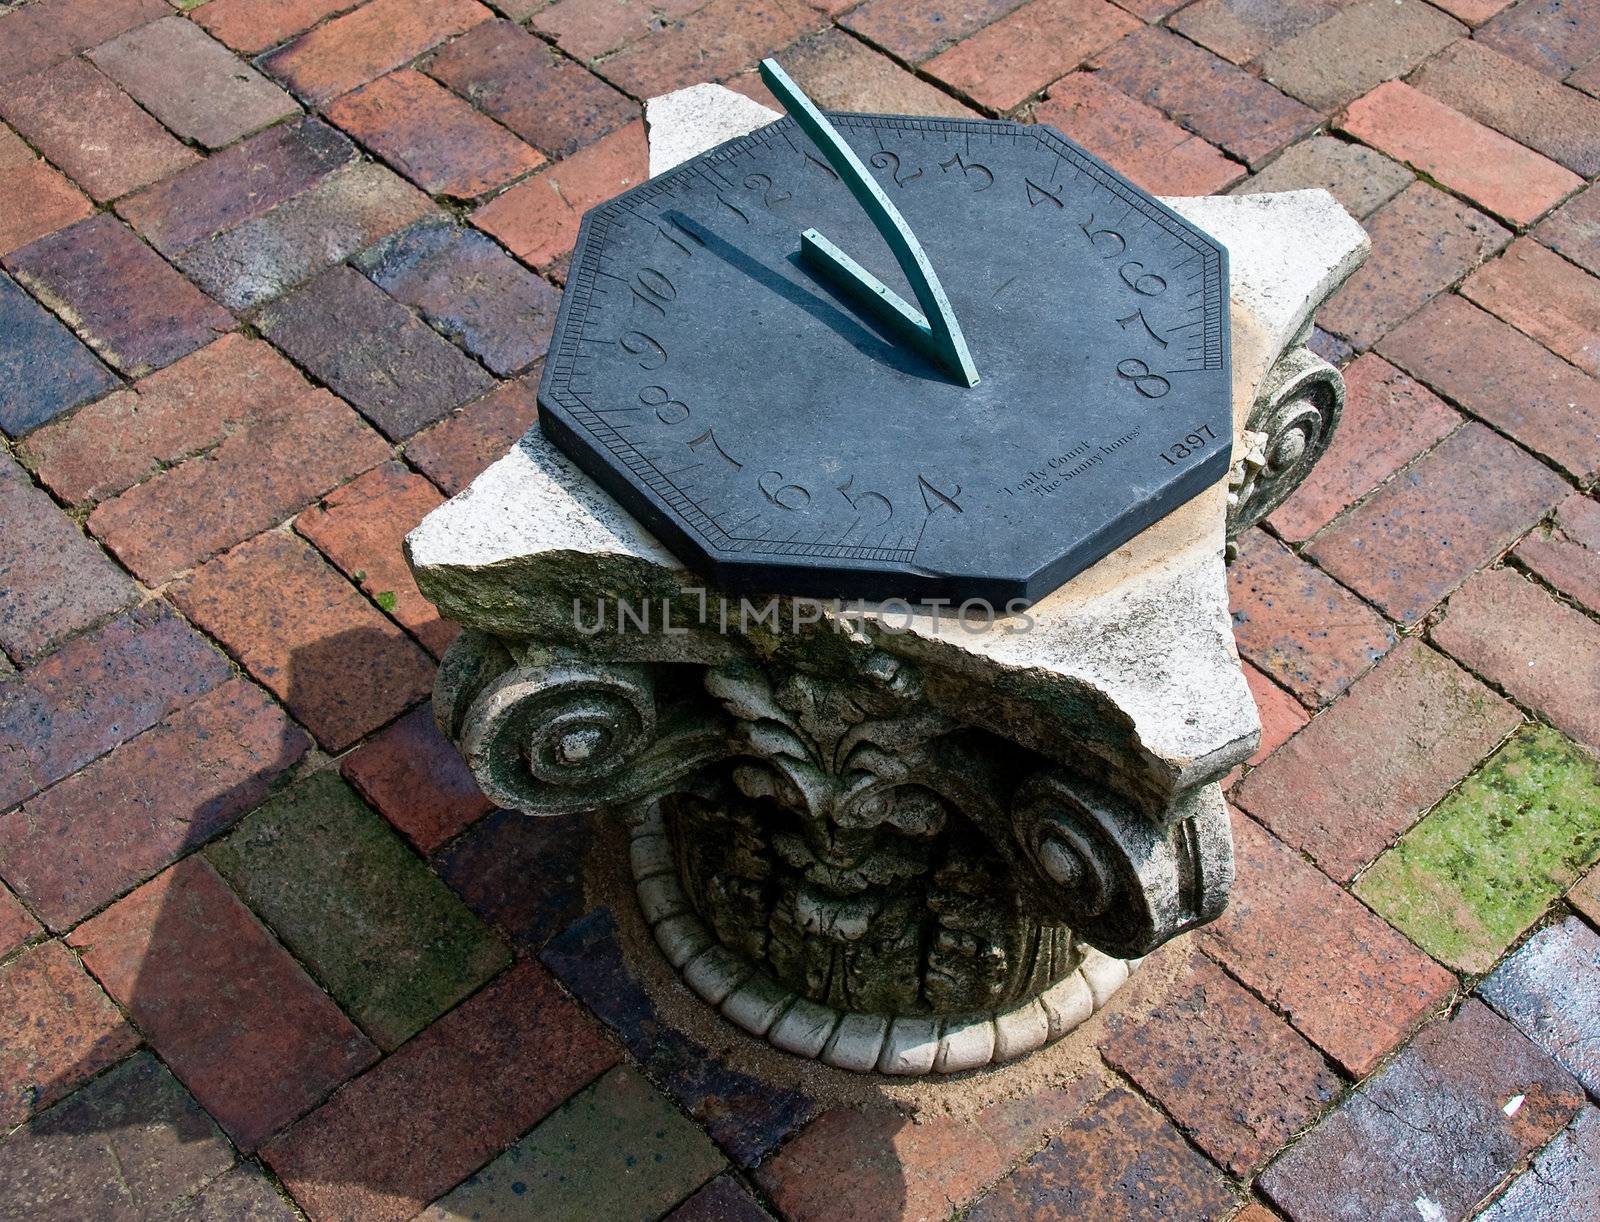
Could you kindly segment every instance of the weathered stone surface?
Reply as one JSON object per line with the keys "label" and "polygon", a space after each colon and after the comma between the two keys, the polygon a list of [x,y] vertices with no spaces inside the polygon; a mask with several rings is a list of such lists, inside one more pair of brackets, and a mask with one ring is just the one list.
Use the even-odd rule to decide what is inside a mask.
{"label": "weathered stone surface", "polygon": [[1356,891],[1367,904],[1438,959],[1467,972],[1486,972],[1510,943],[1556,899],[1600,853],[1600,768],[1557,732],[1538,726],[1522,730],[1387,852],[1357,882]]}
{"label": "weathered stone surface", "polygon": [[442,1018],[265,1148],[262,1155],[300,1203],[315,1217],[350,1217],[372,1222],[407,1220],[517,1138],[575,1092],[617,1062],[619,1053],[537,964],[521,964]]}
{"label": "weathered stone surface", "polygon": [[108,363],[133,378],[162,367],[235,328],[233,317],[178,274],[116,218],[104,212],[18,250],[6,258],[7,269],[62,318]]}
{"label": "weathered stone surface", "polygon": [[191,856],[74,930],[69,939],[104,986],[131,1014],[163,1058],[240,1146],[250,1150],[376,1058],[376,1050],[248,911],[200,856]]}
{"label": "weathered stone surface", "polygon": [[226,838],[207,850],[207,856],[237,891],[381,1047],[392,1050],[473,991],[508,962],[509,953],[333,772],[322,772],[296,786],[251,814]]}
{"label": "weathered stone surface", "polygon": [[1237,876],[1228,911],[1196,937],[1202,947],[1355,1077],[1366,1075],[1428,1015],[1451,998],[1456,979],[1299,855],[1246,817],[1233,821]]}
{"label": "weathered stone surface", "polygon": [[421,852],[428,855],[493,809],[493,804],[483,796],[458,751],[439,733],[430,708],[423,706],[406,715],[340,761],[342,774],[374,807]]}
{"label": "weathered stone surface", "polygon": [[266,797],[274,780],[297,762],[310,746],[309,740],[262,691],[241,679],[231,679],[9,814],[0,815],[0,871],[54,930],[64,930],[220,832]]}
{"label": "weathered stone surface", "polygon": [[1478,1215],[1476,1222],[1553,1222],[1600,1213],[1600,1109],[1590,1106],[1581,1110],[1577,1118],[1535,1157],[1529,1169],[1518,1176],[1488,1208]]}
{"label": "weathered stone surface", "polygon": [[1160,1103],[1206,1153],[1235,1175],[1245,1176],[1318,1115],[1342,1087],[1313,1046],[1206,959],[1197,955],[1149,1011],[1128,1022],[1115,1013],[1109,1018],[1101,1055]]}
{"label": "weathered stone surface", "polygon": [[522,1201],[529,1193],[551,1217],[657,1218],[726,1165],[714,1146],[635,1070],[624,1066],[613,1069],[573,1097],[525,1137],[420,1215],[423,1222],[455,1222],[460,1219],[513,1215],[525,1208]]}
{"label": "weathered stone surface", "polygon": [[[493,388],[493,378],[353,268],[331,267],[309,285],[257,312],[254,321],[265,336],[375,423],[391,439],[401,439],[443,416],[447,411]],[[370,343],[371,336],[384,336],[383,344]]]}
{"label": "weathered stone surface", "polygon": [[1569,917],[1561,923],[1541,929],[1479,986],[1478,993],[1573,1074],[1592,1096],[1600,1092],[1600,961],[1600,937],[1577,917]]}
{"label": "weathered stone surface", "polygon": [[[0,966],[0,1071],[5,1086],[0,1094],[0,1123],[9,1129],[68,1094],[81,1083],[120,1060],[138,1045],[138,1037],[72,953],[53,939],[32,947]],[[0,1168],[6,1163],[5,1147],[0,1144]]]}
{"label": "weathered stone surface", "polygon": [[211,296],[238,311],[255,307],[311,279],[323,270],[433,210],[430,199],[388,169],[367,161],[335,170],[290,199],[174,256],[175,262]]}
{"label": "weathered stone surface", "polygon": [[72,333],[9,278],[0,273],[0,430],[15,438],[88,400],[116,388],[120,383]]}
{"label": "weathered stone surface", "polygon": [[1431,1023],[1385,1070],[1359,1087],[1341,1106],[1277,1160],[1256,1182],[1273,1202],[1295,1220],[1332,1219],[1366,1222],[1413,1222],[1423,1211],[1419,1199],[1443,1217],[1461,1217],[1504,1176],[1564,1125],[1584,1101],[1580,1087],[1564,1070],[1486,1006],[1470,999],[1452,1019]]}
{"label": "weathered stone surface", "polygon": [[1232,190],[1232,194],[1251,194],[1317,188],[1327,189],[1353,216],[1363,219],[1410,184],[1415,176],[1376,150],[1320,134],[1294,144],[1260,171]]}
{"label": "weathered stone surface", "polygon": [[1110,1092],[974,1207],[969,1216],[975,1222],[1002,1222],[1007,1219],[1059,1222],[1087,1218],[1161,1218],[1165,1222],[1196,1222],[1225,1215],[1237,1204],[1233,1194],[1212,1165],[1194,1152],[1156,1110],[1120,1087]]}
{"label": "weathered stone surface", "polygon": [[112,1222],[130,1222],[155,1216],[166,1206],[176,1205],[230,1166],[234,1154],[219,1128],[161,1062],[147,1052],[139,1052],[0,1142],[0,1209],[9,1215],[51,1222],[79,1222],[87,1216]]}
{"label": "weathered stone surface", "polygon": [[781,111],[716,84],[700,84],[650,99],[646,105],[645,117],[647,125],[651,176],[663,173],[724,142],[758,129],[782,117]]}
{"label": "weathered stone surface", "polygon": [[138,590],[126,575],[89,542],[41,489],[35,488],[24,471],[0,453],[0,521],[7,523],[0,535],[0,648],[19,661],[28,662],[75,632],[95,624],[139,599]]}
{"label": "weathered stone surface", "polygon": [[174,133],[214,150],[300,110],[294,100],[182,16],[173,15],[140,27],[94,49],[88,57]]}
{"label": "weathered stone surface", "polygon": [[1247,777],[1236,791],[1236,801],[1285,840],[1307,852],[1332,876],[1346,882],[1424,811],[1433,805],[1521,722],[1515,710],[1477,680],[1419,641],[1409,638],[1329,709]]}
{"label": "weathered stone surface", "polygon": [[395,299],[419,310],[435,328],[458,341],[500,377],[518,374],[544,355],[552,333],[561,296],[548,282],[524,268],[479,231],[438,219],[422,221],[378,243],[355,260],[371,279]]}

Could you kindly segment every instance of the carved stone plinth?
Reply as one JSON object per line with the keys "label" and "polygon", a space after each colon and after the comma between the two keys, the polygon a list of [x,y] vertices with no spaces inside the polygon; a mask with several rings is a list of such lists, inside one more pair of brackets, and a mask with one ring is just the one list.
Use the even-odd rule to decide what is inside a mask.
{"label": "carved stone plinth", "polygon": [[[1106,1001],[1141,955],[1221,912],[1232,876],[1231,838],[1218,780],[1253,751],[1260,727],[1232,645],[1223,568],[1225,541],[1279,504],[1328,445],[1343,401],[1339,374],[1303,347],[1313,311],[1365,257],[1365,235],[1325,192],[1168,201],[1230,247],[1236,431],[1233,474],[1019,616],[726,597],[708,589],[535,431],[410,535],[407,552],[422,591],[464,629],[440,666],[435,711],[491,799],[532,815],[595,810],[628,819],[638,898],[658,944],[692,989],[732,1021],[784,1050],[848,1069],[910,1074],[964,1070],[1016,1057],[1064,1034]],[[650,106],[653,144],[681,159],[764,121],[749,100],[701,86]],[[672,115],[698,114],[699,136]]]}

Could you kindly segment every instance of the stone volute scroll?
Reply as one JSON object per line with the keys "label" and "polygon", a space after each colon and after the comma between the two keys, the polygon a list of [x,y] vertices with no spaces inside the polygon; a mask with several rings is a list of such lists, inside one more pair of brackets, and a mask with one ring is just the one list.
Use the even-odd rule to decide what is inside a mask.
{"label": "stone volute scroll", "polygon": [[[1315,310],[1365,258],[1367,238],[1325,191],[1161,201],[1227,251],[1231,335],[1231,455],[1196,493],[1015,614],[991,616],[897,600],[847,604],[788,595],[755,597],[710,585],[537,428],[411,534],[406,551],[421,590],[463,629],[439,667],[434,712],[491,800],[533,816],[582,812],[626,821],[637,897],[657,945],[690,988],[729,1021],[784,1051],[850,1070],[906,1075],[950,1073],[1013,1059],[1064,1035],[1105,1003],[1144,954],[1223,911],[1232,877],[1232,845],[1219,780],[1255,749],[1260,725],[1232,643],[1223,562],[1229,539],[1284,500],[1329,444],[1343,403],[1341,376],[1305,347]],[[654,176],[764,129],[779,116],[739,94],[708,84],[652,100],[647,109]]]}

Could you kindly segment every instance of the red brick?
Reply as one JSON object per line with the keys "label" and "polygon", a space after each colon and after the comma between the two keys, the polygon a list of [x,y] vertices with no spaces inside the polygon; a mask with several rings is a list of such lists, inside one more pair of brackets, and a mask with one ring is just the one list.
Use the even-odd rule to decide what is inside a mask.
{"label": "red brick", "polygon": [[1600,171],[1600,102],[1564,86],[1522,63],[1495,52],[1475,40],[1462,39],[1425,64],[1411,80],[1422,91],[1586,177]]}
{"label": "red brick", "polygon": [[404,64],[439,43],[493,17],[493,12],[472,0],[371,0],[353,11],[314,28],[261,61],[263,67],[287,83],[293,91],[310,104],[322,104]]}
{"label": "red brick", "polygon": [[925,72],[994,111],[1009,111],[1052,82],[1083,63],[1085,59],[1135,29],[1143,28],[1137,19],[1104,0],[1032,0],[992,25],[974,34],[926,64]]}
{"label": "red brick", "polygon": [[247,220],[175,256],[174,261],[212,296],[238,311],[256,307],[305,282],[390,233],[436,210],[428,197],[385,167],[371,162],[360,162],[339,168],[270,211]]}
{"label": "red brick", "polygon": [[1007,1219],[1034,1222],[1076,1222],[1083,1219],[1159,1219],[1163,1222],[1195,1222],[1228,1216],[1238,1202],[1214,1167],[1189,1147],[1161,1114],[1129,1092],[1116,1088],[985,1198],[967,1215],[971,1222],[1000,1222]]}
{"label": "red brick", "polygon": [[1455,785],[1521,723],[1516,710],[1452,662],[1413,638],[1408,640],[1243,781],[1235,791],[1237,803],[1290,844],[1307,852],[1331,877],[1346,882]]}
{"label": "red brick", "polygon": [[402,68],[342,97],[325,111],[329,118],[429,193],[467,199],[482,195],[528,173],[544,162],[542,156],[516,136],[418,71]]}
{"label": "red brick", "polygon": [[171,258],[215,235],[260,215],[307,189],[356,157],[358,151],[341,133],[310,117],[273,127],[139,193],[119,200],[116,209],[152,246]]}
{"label": "red brick", "polygon": [[1429,0],[1437,7],[1474,27],[1479,25],[1509,5],[1514,0]]}
{"label": "red brick", "polygon": [[0,83],[7,83],[41,70],[135,26],[168,15],[171,10],[164,0],[39,0],[6,13],[5,39],[0,39]]}
{"label": "red brick", "polygon": [[1243,65],[1280,43],[1315,26],[1349,4],[1352,0],[1282,0],[1278,3],[1264,4],[1257,0],[1200,0],[1183,8],[1166,24],[1188,38],[1235,63]]}
{"label": "red brick", "polygon": [[1016,9],[1023,0],[966,0],[954,7],[941,0],[868,0],[840,19],[841,25],[899,59],[913,63],[920,63]]}
{"label": "red brick", "polygon": [[635,121],[511,188],[472,213],[472,223],[497,238],[522,260],[540,268],[571,252],[584,211],[648,179],[648,153],[643,121]]}
{"label": "red brick", "polygon": [[1201,195],[1214,193],[1241,178],[1246,170],[1201,139],[1183,130],[1154,109],[1126,96],[1093,74],[1076,73],[1056,83],[1034,111],[1035,121],[1052,125],[1151,193],[1177,195]]}
{"label": "red brick", "polygon": [[1235,1175],[1246,1176],[1318,1115],[1340,1090],[1341,1080],[1327,1068],[1316,1049],[1207,959],[1195,955],[1146,1012],[1130,1019],[1113,1013],[1100,1046],[1103,1057],[1154,1099],[1209,1156]]}
{"label": "red brick", "polygon": [[1263,1175],[1257,1185],[1294,1220],[1422,1216],[1425,1201],[1439,1218],[1464,1218],[1485,1194],[1565,1125],[1583,1102],[1583,1090],[1564,1070],[1480,1002],[1469,999],[1452,1020],[1433,1023],[1382,1073],[1365,1083]]}
{"label": "red brick", "polygon": [[[755,1173],[759,1183],[789,1222],[875,1222],[890,1218],[944,1218],[968,1205],[983,1189],[1062,1130],[1090,1104],[1096,1084],[1087,1076],[1060,1086],[1046,1086],[1022,1097],[991,1104],[970,1118],[933,1116],[917,1124],[890,1110],[864,1112],[844,1107],[831,1108],[809,1124]],[[839,1192],[845,1182],[850,1192]]]}
{"label": "red brick", "polygon": [[526,1131],[561,1102],[618,1061],[618,1053],[536,963],[522,963],[412,1039],[378,1066],[264,1149],[263,1156],[312,1218],[359,1218],[366,1222],[409,1218]]}
{"label": "red brick", "polygon": [[[1275,532],[1292,543],[1308,539],[1340,513],[1453,430],[1462,419],[1428,389],[1375,354],[1363,355],[1343,371],[1347,389],[1346,405],[1332,444],[1293,496],[1268,519]],[[1391,335],[1384,348],[1398,341]]]}
{"label": "red brick", "polygon": [[149,585],[159,585],[221,551],[279,523],[335,485],[386,458],[390,448],[351,409],[326,391],[312,390],[245,423],[204,454],[183,461],[98,506],[88,517],[89,530]]}
{"label": "red brick", "polygon": [[1475,575],[1449,602],[1444,619],[1433,631],[1435,641],[1466,665],[1588,747],[1600,752],[1600,704],[1594,697],[1600,690],[1600,624],[1551,596],[1513,570],[1500,568]]}
{"label": "red brick", "polygon": [[1106,81],[1125,93],[1159,109],[1230,154],[1257,168],[1274,153],[1321,123],[1323,117],[1249,73],[1161,27],[1146,27],[1095,57],[1092,65]]}
{"label": "red brick", "polygon": [[1248,194],[1316,188],[1327,189],[1344,208],[1361,220],[1416,180],[1411,172],[1375,150],[1326,135],[1316,135],[1295,144],[1231,193]]}
{"label": "red brick", "polygon": [[189,17],[222,42],[238,51],[252,55],[270,48],[308,29],[327,16],[352,7],[352,0],[276,0],[270,4],[263,4],[258,0],[211,0],[189,11]]}
{"label": "red brick", "polygon": [[9,129],[0,124],[0,256],[9,253],[91,214],[94,207],[71,183],[30,149]]}
{"label": "red brick", "polygon": [[1422,182],[1416,182],[1372,215],[1365,223],[1372,241],[1372,255],[1319,313],[1319,325],[1350,340],[1359,348],[1366,348],[1509,241],[1511,235],[1491,218]]}
{"label": "red brick", "polygon": [[411,438],[406,444],[406,457],[449,495],[454,496],[491,463],[503,456],[534,424],[537,414],[536,394],[540,371],[536,370],[522,378],[501,384],[494,391]]}
{"label": "red brick", "polygon": [[732,75],[827,23],[817,10],[801,0],[765,0],[759,5],[743,0],[713,0],[695,13],[622,50],[597,65],[599,74],[632,97],[645,98],[706,81],[715,81]]}
{"label": "red brick", "polygon": [[19,900],[4,886],[0,884],[0,960],[4,958],[42,933],[42,928]]}
{"label": "red brick", "polygon": [[231,677],[227,661],[160,602],[151,602],[69,642],[15,680],[0,684],[0,739],[9,749],[0,753],[0,810],[9,807],[68,775]]}
{"label": "red brick", "polygon": [[1569,487],[1543,464],[1478,424],[1470,422],[1320,535],[1305,550],[1316,563],[1404,624],[1416,623],[1474,570],[1494,559],[1566,495]]}
{"label": "red brick", "polygon": [[1591,187],[1570,200],[1532,231],[1537,240],[1593,274],[1600,274],[1600,189]]}
{"label": "red brick", "polygon": [[418,592],[402,552],[403,537],[443,500],[431,483],[393,460],[375,468],[323,498],[298,516],[295,527],[370,597],[421,641],[437,658],[455,636],[456,627],[441,620],[435,608]]}
{"label": "red brick", "polygon": [[0,1124],[8,1129],[65,1096],[79,1084],[133,1051],[139,1039],[73,954],[55,940],[31,948],[0,967],[0,1081],[5,1083],[0,1099]]}
{"label": "red brick", "polygon": [[329,751],[340,751],[428,694],[433,666],[415,644],[300,540],[284,532],[269,532],[233,549],[202,567],[174,593],[188,616],[218,640],[263,684],[273,691]]}
{"label": "red brick", "polygon": [[1466,33],[1466,28],[1423,0],[1362,0],[1343,7],[1327,20],[1269,50],[1257,64],[1265,79],[1324,114],[1335,110],[1387,80],[1401,76]]}
{"label": "red brick", "polygon": [[416,709],[342,759],[342,774],[424,855],[431,853],[495,808],[482,794],[456,747],[438,731],[430,706]]}
{"label": "red brick", "polygon": [[214,836],[265,799],[275,778],[294,765],[310,746],[309,740],[258,688],[236,678],[170,715],[163,721],[7,815],[0,816],[0,871],[53,931],[64,930]]}
{"label": "red brick", "polygon": [[1395,644],[1396,634],[1382,619],[1342,587],[1260,530],[1250,531],[1239,540],[1239,555],[1228,571],[1234,630],[1241,654],[1289,689],[1312,709],[1333,700]]}
{"label": "red brick", "polygon": [[47,486],[61,499],[80,505],[119,493],[163,467],[176,465],[186,456],[212,451],[251,419],[280,413],[312,390],[302,376],[267,343],[232,333],[137,382],[130,391],[118,392],[31,433],[19,449]]}
{"label": "red brick", "polygon": [[1429,1014],[1443,1005],[1456,989],[1456,978],[1257,823],[1236,814],[1233,819],[1236,876],[1227,910],[1197,935],[1198,944],[1352,1075],[1363,1078]]}
{"label": "red brick", "polygon": [[1591,96],[1600,96],[1600,58],[1591,61],[1584,67],[1570,74],[1565,80],[1566,84]]}
{"label": "red brick", "polygon": [[0,533],[0,646],[17,661],[28,661],[52,648],[71,634],[96,623],[139,599],[139,591],[123,572],[81,534],[76,525],[11,460],[0,453],[0,519],[6,526]]}
{"label": "red brick", "polygon": [[1244,662],[1242,669],[1256,704],[1262,727],[1259,747],[1246,763],[1252,766],[1260,764],[1307,723],[1309,717],[1305,709],[1290,695],[1254,666]]}
{"label": "red brick", "polygon": [[1527,236],[1516,240],[1500,258],[1487,264],[1465,282],[1461,290],[1465,296],[1592,375],[1600,375],[1600,280],[1571,265]]}
{"label": "red brick", "polygon": [[[510,21],[485,22],[437,51],[425,65],[427,72],[551,157],[567,157],[610,131],[639,117],[638,106],[591,72],[571,60],[551,53],[547,45]],[[623,5],[607,5],[607,11],[623,11]],[[555,13],[560,4],[544,11]]]}
{"label": "red brick", "polygon": [[1150,22],[1155,22],[1182,6],[1188,0],[1115,0],[1118,6]]}
{"label": "red brick", "polygon": [[1479,29],[1475,37],[1487,46],[1527,63],[1552,77],[1561,78],[1600,56],[1600,24],[1594,21],[1587,5],[1566,0],[1519,0]]}
{"label": "red brick", "polygon": [[1528,225],[1584,183],[1580,177],[1404,83],[1391,80],[1351,104],[1340,122],[1342,130],[1409,164],[1432,179],[1518,225]]}
{"label": "red brick", "polygon": [[1516,559],[1548,583],[1594,612],[1600,615],[1600,501],[1575,493],[1558,507],[1551,529],[1537,531],[1525,538],[1514,553]]}
{"label": "red brick", "polygon": [[667,23],[687,17],[704,4],[706,0],[558,0],[533,15],[532,27],[555,42],[566,53],[578,60],[593,60],[647,36]]}
{"label": "red brick", "polygon": [[184,279],[112,215],[101,213],[12,253],[5,261],[16,278],[73,327],[80,337],[108,363],[132,378],[165,366],[236,326],[230,314]]}
{"label": "red brick", "polygon": [[1381,341],[1381,352],[1472,412],[1533,450],[1542,453],[1581,478],[1600,467],[1600,385],[1519,332],[1452,294],[1439,298]]}
{"label": "red brick", "polygon": [[166,1064],[242,1148],[252,1149],[376,1058],[376,1050],[250,913],[199,855],[185,859],[77,929],[69,937],[91,971],[132,1016]]}
{"label": "red brick", "polygon": [[561,296],[546,280],[529,271],[479,230],[439,218],[418,222],[358,256],[355,264],[393,299],[419,310],[432,327],[457,341],[498,375],[508,376],[524,370],[543,357],[551,339]]}
{"label": "red brick", "polygon": [[352,267],[332,267],[309,284],[258,311],[253,320],[264,336],[374,422],[389,438],[400,440],[494,387],[494,378]]}
{"label": "red brick", "polygon": [[[835,26],[796,42],[782,52],[783,67],[815,103],[824,109],[886,114],[935,115],[969,118],[980,116],[977,110],[917,76]],[[728,86],[779,112],[783,105],[768,91],[756,72],[739,75]]]}
{"label": "red brick", "polygon": [[300,110],[292,98],[182,16],[174,15],[128,32],[88,53],[90,60],[166,126],[180,136],[214,150]]}
{"label": "red brick", "polygon": [[92,65],[76,58],[7,86],[0,98],[0,115],[96,200],[110,200],[196,162],[198,156],[178,142]]}

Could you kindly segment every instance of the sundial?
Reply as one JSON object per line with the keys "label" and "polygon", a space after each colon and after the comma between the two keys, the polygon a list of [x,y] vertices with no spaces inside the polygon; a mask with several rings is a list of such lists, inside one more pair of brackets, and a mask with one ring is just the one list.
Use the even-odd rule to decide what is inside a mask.
{"label": "sundial", "polygon": [[584,218],[539,395],[542,430],[688,565],[725,589],[837,598],[986,600],[998,607],[1032,603],[1225,475],[1232,441],[1226,250],[1048,125],[819,112],[772,60],[762,74],[789,117],[714,149],[591,210]]}

